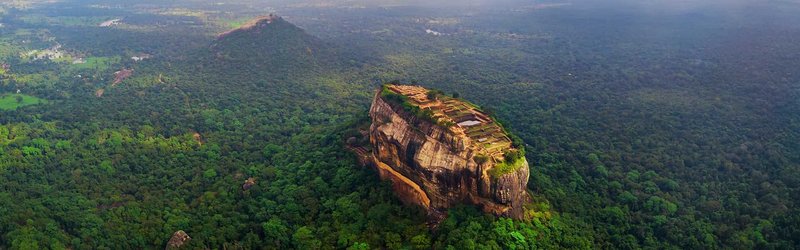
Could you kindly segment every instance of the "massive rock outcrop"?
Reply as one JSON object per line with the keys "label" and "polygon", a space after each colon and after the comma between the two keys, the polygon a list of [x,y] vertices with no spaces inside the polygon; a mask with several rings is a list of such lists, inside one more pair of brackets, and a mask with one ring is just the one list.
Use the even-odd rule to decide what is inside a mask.
{"label": "massive rock outcrop", "polygon": [[385,85],[376,93],[369,112],[372,122],[369,133],[372,150],[371,157],[381,177],[392,182],[395,193],[405,202],[425,207],[432,215],[441,214],[445,209],[460,203],[475,204],[487,213],[521,219],[524,214],[523,206],[529,199],[526,189],[529,173],[528,164],[524,157],[524,150],[515,145],[499,124],[479,110],[477,106],[418,86],[398,85]]}

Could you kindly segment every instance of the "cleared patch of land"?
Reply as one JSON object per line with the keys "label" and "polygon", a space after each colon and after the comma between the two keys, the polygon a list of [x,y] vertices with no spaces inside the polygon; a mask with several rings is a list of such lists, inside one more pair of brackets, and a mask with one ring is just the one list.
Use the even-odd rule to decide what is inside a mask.
{"label": "cleared patch of land", "polygon": [[[81,26],[88,27],[96,26],[103,22],[110,22],[114,20],[107,21],[114,17],[104,16],[94,16],[90,17],[78,16],[49,16],[41,14],[31,14],[19,17],[19,20],[29,24],[38,25],[58,26],[75,27]],[[121,19],[113,19],[118,21]]]}
{"label": "cleared patch of land", "polygon": [[90,57],[84,58],[79,61],[73,61],[71,67],[74,69],[89,69],[106,70],[110,66],[121,62],[121,57],[116,56],[114,57]]}
{"label": "cleared patch of land", "polygon": [[214,22],[223,27],[230,29],[237,29],[241,27],[247,23],[255,17],[242,17],[240,18],[222,18],[214,20]]}
{"label": "cleared patch of land", "polygon": [[22,94],[2,94],[0,97],[0,110],[14,110],[20,107],[38,104],[43,104],[47,103],[47,100],[28,95]]}

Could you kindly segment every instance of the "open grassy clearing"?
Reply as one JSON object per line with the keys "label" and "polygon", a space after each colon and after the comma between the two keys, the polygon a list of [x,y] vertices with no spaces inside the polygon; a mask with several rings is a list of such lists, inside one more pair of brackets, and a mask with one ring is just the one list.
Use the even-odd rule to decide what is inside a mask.
{"label": "open grassy clearing", "polygon": [[0,97],[0,110],[15,110],[20,107],[38,104],[43,104],[47,103],[47,100],[28,95],[22,94],[2,94]]}

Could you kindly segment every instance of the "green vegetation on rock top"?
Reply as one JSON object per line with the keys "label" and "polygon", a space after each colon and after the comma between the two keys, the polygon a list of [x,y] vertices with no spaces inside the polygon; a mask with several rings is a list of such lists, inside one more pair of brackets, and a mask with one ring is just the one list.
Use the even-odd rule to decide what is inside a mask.
{"label": "green vegetation on rock top", "polygon": [[494,167],[489,170],[490,175],[496,178],[504,175],[510,173],[517,171],[521,167],[525,166],[525,148],[520,148],[518,149],[509,149],[504,152],[504,161],[497,163]]}
{"label": "green vegetation on rock top", "polygon": [[446,128],[454,125],[453,123],[441,120],[435,117],[433,111],[429,109],[422,109],[417,105],[409,101],[407,96],[397,93],[389,89],[386,84],[382,85],[381,96],[386,100],[391,102],[402,106],[405,111],[409,112],[418,118]]}

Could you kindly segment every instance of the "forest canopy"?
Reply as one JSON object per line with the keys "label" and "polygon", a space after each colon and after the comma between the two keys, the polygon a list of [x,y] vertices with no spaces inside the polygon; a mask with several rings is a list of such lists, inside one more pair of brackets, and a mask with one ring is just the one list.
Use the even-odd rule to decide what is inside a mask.
{"label": "forest canopy", "polygon": [[[800,5],[792,2],[739,2],[735,4],[677,5],[615,1],[600,6],[583,1],[529,5],[508,1],[494,5],[402,6],[339,1],[326,5],[240,1],[223,4],[200,1],[59,1],[19,0],[0,4],[0,249],[151,249],[164,248],[174,233],[181,230],[191,236],[184,248],[349,249],[548,249],[626,248],[712,249],[716,248],[791,249],[800,247],[800,64]],[[508,155],[507,159],[528,159],[531,175],[528,187],[533,197],[524,220],[497,218],[470,206],[458,206],[432,231],[422,210],[403,205],[372,169],[360,167],[344,142],[365,123],[371,98],[383,83],[395,80],[443,91],[429,94],[468,99],[501,122],[523,154]],[[263,28],[221,37],[222,33],[273,11],[282,15]]]}

